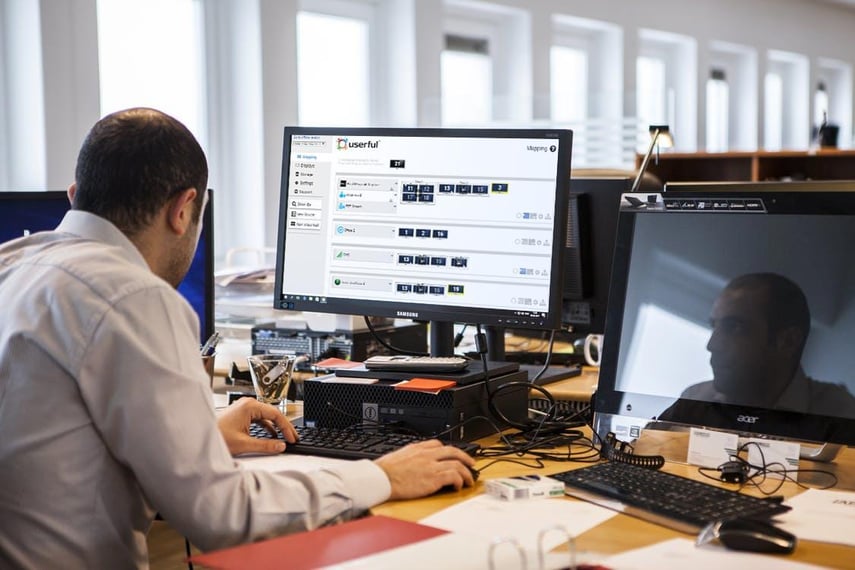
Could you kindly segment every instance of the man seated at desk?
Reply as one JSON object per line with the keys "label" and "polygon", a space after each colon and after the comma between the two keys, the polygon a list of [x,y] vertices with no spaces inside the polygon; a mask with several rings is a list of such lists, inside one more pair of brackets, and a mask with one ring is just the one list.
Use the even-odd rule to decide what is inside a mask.
{"label": "man seated at desk", "polygon": [[[69,196],[73,205],[57,229],[0,244],[0,567],[147,568],[146,535],[156,511],[203,551],[318,526],[355,515],[385,500],[421,497],[450,484],[458,488],[474,483],[468,468],[475,461],[457,448],[432,441],[412,445],[379,459],[308,474],[253,471],[238,468],[232,454],[281,452],[297,435],[281,411],[245,398],[216,420],[208,380],[199,355],[197,316],[175,289],[187,271],[196,248],[207,192],[208,165],[201,147],[189,131],[175,119],[151,109],[131,109],[106,116],[95,125],[83,142]],[[287,441],[257,440],[248,435],[251,421],[277,426]]]}
{"label": "man seated at desk", "polygon": [[711,314],[712,333],[707,345],[714,379],[689,386],[682,393],[679,400],[659,416],[660,420],[692,417],[701,423],[705,414],[715,413],[715,407],[708,404],[730,404],[815,414],[855,417],[855,399],[845,386],[817,380],[807,376],[800,363],[810,330],[811,317],[806,297],[800,287],[788,278],[772,273],[756,273],[739,276],[729,283],[714,302]]}

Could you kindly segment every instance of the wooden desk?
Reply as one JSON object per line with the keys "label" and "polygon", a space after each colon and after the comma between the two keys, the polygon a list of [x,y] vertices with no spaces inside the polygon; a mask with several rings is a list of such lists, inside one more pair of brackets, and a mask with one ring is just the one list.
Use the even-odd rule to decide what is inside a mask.
{"label": "wooden desk", "polygon": [[593,393],[597,389],[599,368],[586,366],[582,368],[582,373],[578,376],[555,382],[544,386],[556,400],[564,400],[584,402],[589,402]]}
{"label": "wooden desk", "polygon": [[[582,550],[607,554],[613,554],[649,545],[674,538],[695,538],[692,536],[622,514],[618,515],[577,537],[577,547]],[[531,470],[511,463],[497,463],[485,470],[474,487],[455,493],[442,494],[412,501],[389,502],[374,508],[371,512],[413,521],[417,521],[464,500],[483,492],[483,479],[518,475],[532,472]],[[795,552],[785,559],[822,565],[833,568],[852,568],[855,557],[855,548],[831,544],[800,540]],[[836,467],[838,474],[848,474],[850,482],[855,470],[855,449],[847,448],[838,457]],[[677,475],[710,482],[698,474],[697,467],[688,465],[668,462],[663,470]],[[581,467],[586,464],[549,461],[545,468],[536,473],[547,475]],[[778,493],[788,498],[804,491],[792,483],[786,483]],[[476,467],[483,467],[493,460],[486,458],[478,461]],[[570,497],[549,500],[578,500]],[[481,443],[492,443],[492,439],[488,438]]]}

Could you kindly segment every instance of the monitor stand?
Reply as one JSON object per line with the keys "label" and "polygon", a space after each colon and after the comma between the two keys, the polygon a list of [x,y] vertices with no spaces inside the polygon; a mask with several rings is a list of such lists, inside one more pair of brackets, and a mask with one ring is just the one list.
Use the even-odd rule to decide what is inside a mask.
{"label": "monitor stand", "polygon": [[843,447],[841,444],[832,444],[826,443],[816,447],[805,448],[804,446],[800,447],[800,459],[802,459],[819,462],[833,462]]}

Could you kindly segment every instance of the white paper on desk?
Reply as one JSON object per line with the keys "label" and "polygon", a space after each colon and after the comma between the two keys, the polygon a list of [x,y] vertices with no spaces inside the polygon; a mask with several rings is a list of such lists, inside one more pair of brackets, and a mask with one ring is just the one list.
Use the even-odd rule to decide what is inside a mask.
{"label": "white paper on desk", "polygon": [[[483,570],[488,568],[522,570],[555,570],[568,567],[572,561],[568,552],[545,553],[542,567],[537,551],[520,552],[510,544],[499,544],[491,547],[492,541],[485,538],[461,533],[449,533],[437,537],[326,567],[325,570],[399,570],[403,568],[410,570],[434,570],[444,568],[458,570]],[[589,563],[602,558],[581,554],[574,559],[576,563]]]}
{"label": "white paper on desk", "polygon": [[540,548],[539,535],[542,530],[561,525],[567,533],[557,531],[544,534],[542,548],[548,551],[568,540],[567,534],[574,537],[598,525],[615,515],[615,512],[592,504],[568,498],[536,499],[513,501],[506,501],[487,495],[479,495],[436,513],[420,521],[421,523],[450,531],[480,536],[491,540],[495,538],[514,538],[524,549],[536,551]]}
{"label": "white paper on desk", "polygon": [[718,570],[736,568],[749,568],[753,570],[809,570],[823,567],[788,560],[779,556],[732,551],[717,545],[705,545],[697,548],[692,540],[677,538],[612,556],[602,560],[601,564],[613,570],[648,570],[652,568],[660,570],[684,570],[688,568],[695,570]]}
{"label": "white paper on desk", "polygon": [[855,546],[855,492],[810,489],[786,501],[792,510],[778,517],[781,526],[801,539]]}
{"label": "white paper on desk", "polygon": [[736,455],[736,450],[738,443],[738,435],[691,427],[688,447],[687,460],[689,464],[710,468],[714,468],[728,461],[732,455]]}
{"label": "white paper on desk", "polygon": [[235,460],[241,468],[255,470],[273,472],[294,471],[305,473],[322,469],[347,465],[349,461],[345,460],[314,456],[283,453],[274,455],[256,455],[239,457]]}

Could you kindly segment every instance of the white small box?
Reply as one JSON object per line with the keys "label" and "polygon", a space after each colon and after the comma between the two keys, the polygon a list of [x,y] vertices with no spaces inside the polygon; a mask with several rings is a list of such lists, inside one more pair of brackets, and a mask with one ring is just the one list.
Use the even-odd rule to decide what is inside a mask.
{"label": "white small box", "polygon": [[525,499],[534,499],[560,497],[564,495],[564,483],[551,477],[536,475],[526,475],[522,476],[490,479],[485,481],[486,493],[495,497],[509,501]]}

